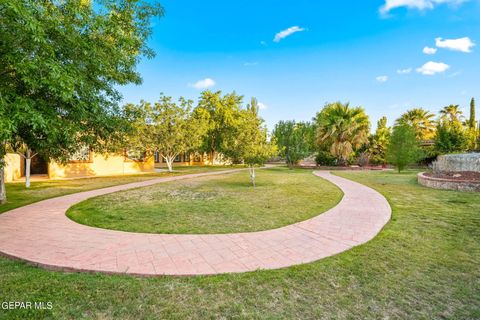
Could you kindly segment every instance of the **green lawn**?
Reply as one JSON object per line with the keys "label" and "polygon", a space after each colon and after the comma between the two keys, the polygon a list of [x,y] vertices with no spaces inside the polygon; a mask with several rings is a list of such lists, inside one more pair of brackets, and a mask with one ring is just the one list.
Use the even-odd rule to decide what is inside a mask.
{"label": "green lawn", "polygon": [[49,198],[57,197],[62,195],[123,184],[151,179],[171,175],[176,175],[217,170],[227,170],[233,167],[228,166],[192,166],[188,167],[178,167],[174,168],[175,172],[173,173],[164,172],[117,176],[77,179],[69,180],[33,181],[29,189],[25,188],[25,184],[20,182],[6,183],[7,197],[7,203],[0,205],[0,213],[35,202]]}
{"label": "green lawn", "polygon": [[246,232],[272,229],[287,225],[313,217],[336,205],[342,197],[342,192],[334,185],[313,175],[312,172],[300,169],[292,170],[285,168],[271,168],[257,171],[256,188],[253,187],[246,171],[219,176],[205,177],[189,180],[177,181],[115,193],[87,200],[72,207],[67,214],[70,218],[82,224],[103,228],[127,231],[155,233],[213,233]]}
{"label": "green lawn", "polygon": [[368,243],[338,255],[309,264],[278,270],[216,276],[141,278],[126,276],[116,276],[51,272],[6,259],[0,258],[0,301],[51,301],[54,309],[47,311],[0,311],[0,318],[123,319],[240,319],[247,318],[270,319],[480,319],[480,194],[428,189],[417,185],[414,171],[399,175],[391,172],[339,172],[338,174],[371,186],[385,195],[393,207],[393,217],[380,234]]}

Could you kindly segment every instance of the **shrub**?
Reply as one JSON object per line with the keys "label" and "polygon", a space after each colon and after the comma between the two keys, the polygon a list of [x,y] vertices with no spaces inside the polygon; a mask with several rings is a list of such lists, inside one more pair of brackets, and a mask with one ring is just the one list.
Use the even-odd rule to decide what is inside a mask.
{"label": "shrub", "polygon": [[319,151],[316,156],[315,159],[315,161],[317,165],[326,166],[333,166],[337,164],[337,160],[330,152],[324,151]]}

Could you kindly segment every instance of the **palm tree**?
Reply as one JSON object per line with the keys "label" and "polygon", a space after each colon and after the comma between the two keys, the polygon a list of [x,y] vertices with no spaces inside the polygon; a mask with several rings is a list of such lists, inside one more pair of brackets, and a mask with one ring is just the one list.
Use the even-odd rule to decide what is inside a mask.
{"label": "palm tree", "polygon": [[318,113],[316,118],[317,126],[317,144],[321,146],[326,144],[330,146],[330,153],[338,159],[341,164],[346,164],[349,157],[355,149],[368,142],[370,123],[367,115],[362,107],[358,107],[350,108],[349,103],[343,104],[340,101],[335,103],[328,104]]}
{"label": "palm tree", "polygon": [[397,125],[408,125],[414,128],[416,135],[417,139],[425,141],[433,138],[435,132],[436,124],[433,119],[435,116],[434,114],[422,108],[416,108],[409,110],[402,115],[396,122]]}
{"label": "palm tree", "polygon": [[459,105],[447,105],[449,106],[445,106],[440,112],[442,121],[443,120],[448,120],[451,122],[460,122],[461,118],[463,117],[462,114],[463,114],[461,110],[459,110]]}

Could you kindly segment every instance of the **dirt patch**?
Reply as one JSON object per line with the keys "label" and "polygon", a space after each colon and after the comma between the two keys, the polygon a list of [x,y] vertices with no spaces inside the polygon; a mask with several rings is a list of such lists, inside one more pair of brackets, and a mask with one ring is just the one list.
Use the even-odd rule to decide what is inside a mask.
{"label": "dirt patch", "polygon": [[425,173],[425,177],[426,176],[434,178],[445,179],[457,181],[459,181],[480,182],[480,172],[468,171],[464,171],[466,172],[446,172],[436,173],[428,172],[430,173]]}

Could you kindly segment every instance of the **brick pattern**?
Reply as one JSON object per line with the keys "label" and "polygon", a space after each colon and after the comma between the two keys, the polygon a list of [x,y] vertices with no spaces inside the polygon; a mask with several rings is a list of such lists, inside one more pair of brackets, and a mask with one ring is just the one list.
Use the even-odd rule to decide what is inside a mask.
{"label": "brick pattern", "polygon": [[79,193],[46,200],[12,210],[0,215],[0,253],[9,257],[22,260],[51,270],[114,273],[148,276],[167,275],[199,275],[253,271],[259,269],[275,269],[310,262],[339,253],[371,240],[390,219],[391,209],[385,198],[374,190],[358,183],[331,174],[325,171],[317,171],[313,173],[335,184],[343,191],[344,195],[340,203],[335,207],[322,214],[308,220],[280,228],[266,231],[246,233],[194,235],[176,234],[145,234],[102,229],[78,224],[67,218],[65,212],[70,206],[92,197],[128,189],[147,186],[162,182],[235,172],[239,170],[231,170],[155,179]]}

